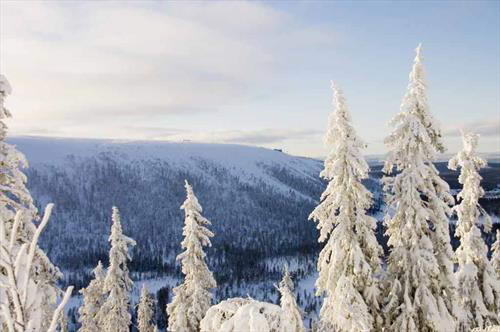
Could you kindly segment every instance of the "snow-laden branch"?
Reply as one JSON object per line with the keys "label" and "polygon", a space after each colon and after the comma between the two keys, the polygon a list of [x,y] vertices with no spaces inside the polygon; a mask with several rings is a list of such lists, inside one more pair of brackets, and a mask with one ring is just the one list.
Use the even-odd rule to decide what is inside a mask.
{"label": "snow-laden branch", "polygon": [[[40,331],[44,315],[41,303],[44,295],[43,290],[37,281],[33,279],[32,268],[40,235],[49,221],[53,204],[48,204],[45,210],[44,216],[40,224],[37,228],[30,243],[19,245],[17,238],[19,229],[24,217],[24,210],[18,210],[12,222],[3,218],[0,222],[0,266],[6,271],[6,275],[0,275],[0,313],[9,332]],[[60,315],[74,288],[70,285],[58,307],[53,314],[48,332],[55,332]]]}

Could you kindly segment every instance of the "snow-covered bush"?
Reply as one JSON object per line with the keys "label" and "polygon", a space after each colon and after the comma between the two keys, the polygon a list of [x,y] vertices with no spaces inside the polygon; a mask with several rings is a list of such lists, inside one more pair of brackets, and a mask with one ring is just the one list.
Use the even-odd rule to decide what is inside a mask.
{"label": "snow-covered bush", "polygon": [[288,317],[280,306],[264,302],[260,302],[252,299],[238,298],[231,298],[211,307],[207,312],[200,324],[201,332],[238,332],[242,331],[249,332],[295,332],[290,326]]}

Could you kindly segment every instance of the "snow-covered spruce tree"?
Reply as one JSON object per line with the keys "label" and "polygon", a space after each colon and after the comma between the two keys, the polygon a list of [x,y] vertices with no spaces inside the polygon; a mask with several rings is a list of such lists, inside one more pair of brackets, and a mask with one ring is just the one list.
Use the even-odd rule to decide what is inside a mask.
{"label": "snow-covered spruce tree", "polygon": [[493,243],[492,248],[491,264],[496,272],[497,278],[500,279],[500,229],[497,229],[496,234],[496,241]]}
{"label": "snow-covered spruce tree", "polygon": [[139,332],[154,332],[155,324],[153,323],[154,307],[154,301],[147,288],[145,284],[144,284],[141,290],[140,300],[138,305],[137,324]]}
{"label": "snow-covered spruce tree", "polygon": [[211,305],[212,297],[210,290],[216,287],[216,282],[211,272],[206,265],[205,258],[206,254],[203,251],[203,246],[211,246],[210,238],[214,235],[206,226],[211,224],[209,220],[202,216],[202,208],[193,192],[192,188],[186,180],[185,186],[187,193],[187,198],[181,207],[185,213],[185,224],[183,228],[183,234],[184,238],[180,245],[186,250],[177,256],[177,260],[181,261],[182,271],[185,276],[183,283],[173,289],[173,299],[171,303],[167,305],[167,312],[169,317],[168,326],[168,331],[179,332],[195,332],[199,330],[199,325]]}
{"label": "snow-covered spruce tree", "polygon": [[87,287],[79,290],[83,297],[83,303],[79,310],[79,322],[81,323],[80,332],[100,332],[97,320],[97,315],[106,298],[104,296],[104,280],[106,275],[101,263],[101,261],[99,261],[95,269],[93,270],[94,278]]}
{"label": "snow-covered spruce tree", "polygon": [[327,145],[331,147],[331,151],[325,162],[325,167],[320,176],[330,181],[321,198],[321,202],[311,214],[309,218],[318,222],[317,228],[321,231],[319,241],[326,243],[318,258],[319,277],[316,282],[317,296],[326,295],[320,314],[321,324],[325,330],[334,328],[343,331],[368,331],[381,324],[379,309],[379,288],[376,276],[380,269],[382,251],[375,236],[376,220],[365,213],[372,203],[372,195],[364,186],[361,181],[368,177],[369,168],[360,151],[366,146],[357,135],[351,123],[344,96],[341,91],[333,85],[335,112],[331,114],[326,139]]}
{"label": "snow-covered spruce tree", "polygon": [[0,319],[1,325],[0,330],[7,332],[36,332],[40,331],[55,332],[60,321],[60,317],[63,313],[63,308],[67,302],[73,290],[72,286],[68,287],[58,307],[53,311],[48,326],[44,328],[45,313],[42,304],[45,295],[44,284],[34,278],[32,270],[35,266],[35,256],[38,249],[38,240],[49,220],[53,205],[49,204],[39,225],[35,230],[30,243],[24,243],[19,247],[17,241],[18,230],[26,219],[23,209],[18,210],[15,216],[9,232],[7,232],[7,222],[0,220],[0,268],[3,272],[0,276]]}
{"label": "snow-covered spruce tree", "polygon": [[293,292],[294,288],[294,285],[288,270],[288,266],[285,266],[284,271],[283,277],[280,283],[279,282],[278,290],[280,294],[280,305],[283,311],[283,320],[287,326],[283,326],[283,330],[291,332],[304,332],[305,330],[303,323],[301,311],[296,302],[295,296]]}
{"label": "snow-covered spruce tree", "polygon": [[[451,244],[449,226],[449,218],[452,214],[451,206],[455,204],[454,198],[450,193],[449,184],[439,176],[439,172],[434,165],[435,155],[431,150],[423,159],[428,167],[428,171],[423,178],[425,186],[421,191],[428,201],[429,219],[434,230],[431,234],[438,265],[440,270],[439,277],[439,284],[443,295],[442,300],[451,314],[456,317],[460,316],[460,310],[456,305],[458,301],[456,294],[457,283],[454,274],[453,263],[455,258]],[[435,151],[441,153],[446,152],[442,140],[441,129],[430,113],[427,101],[424,71],[421,61],[421,44],[416,49],[416,57],[410,77],[410,82],[402,106],[402,111],[411,112],[419,119],[427,134],[428,141],[422,144],[431,144]],[[394,123],[399,123],[396,118]],[[397,130],[393,133],[398,135]],[[395,137],[391,136],[390,141]]]}
{"label": "snow-covered spruce tree", "polygon": [[[14,217],[19,210],[23,210],[21,223],[18,228],[15,241],[18,248],[24,244],[30,244],[36,231],[35,221],[39,219],[37,210],[33,203],[33,199],[26,187],[26,176],[19,170],[28,166],[26,158],[11,145],[5,142],[8,128],[4,120],[12,116],[4,104],[7,97],[12,91],[10,84],[4,76],[0,74],[0,185],[1,189],[0,198],[0,216],[5,225],[8,238],[13,225]],[[34,281],[38,284],[43,310],[42,328],[46,330],[51,322],[52,314],[55,309],[57,298],[61,293],[60,289],[56,286],[57,280],[61,277],[61,273],[50,261],[42,250],[36,247],[32,268],[30,272]],[[0,269],[0,274],[5,274],[4,270]]]}
{"label": "snow-covered spruce tree", "polygon": [[391,174],[395,167],[398,173],[394,176],[388,176],[383,179],[384,188],[387,192],[387,202],[389,214],[386,218],[388,241],[391,251],[388,264],[388,270],[390,289],[384,310],[388,330],[400,332],[454,331],[456,324],[454,316],[459,310],[452,305],[456,303],[455,290],[456,284],[453,273],[453,254],[450,243],[447,214],[451,213],[449,206],[453,201],[448,185],[442,180],[433,164],[437,151],[443,151],[440,132],[429,112],[425,92],[425,86],[419,46],[411,74],[408,89],[401,106],[401,112],[391,121],[395,128],[386,141],[390,151],[384,168],[385,174]]}
{"label": "snow-covered spruce tree", "polygon": [[479,206],[479,198],[485,194],[480,184],[481,178],[478,170],[486,166],[486,161],[476,155],[476,150],[479,136],[472,133],[464,133],[463,138],[464,149],[451,159],[448,166],[452,170],[461,169],[458,180],[463,187],[457,198],[461,202],[453,208],[458,217],[456,235],[460,240],[460,245],[455,252],[458,262],[458,269],[456,273],[458,282],[458,297],[463,309],[463,316],[459,319],[459,331],[469,331],[474,328],[482,328],[500,323],[499,318],[500,311],[497,306],[500,296],[500,283],[494,269],[487,256],[488,248],[481,235],[479,218],[483,215],[483,225],[486,232],[491,231],[491,220],[484,210]]}
{"label": "snow-covered spruce tree", "polygon": [[99,331],[114,332],[119,332],[128,331],[131,323],[131,316],[129,312],[129,292],[131,291],[133,284],[129,276],[127,265],[127,260],[131,258],[128,253],[129,246],[135,246],[135,241],[123,234],[119,212],[118,208],[113,207],[112,212],[112,223],[110,239],[111,247],[109,254],[109,265],[103,287],[106,299],[98,314]]}

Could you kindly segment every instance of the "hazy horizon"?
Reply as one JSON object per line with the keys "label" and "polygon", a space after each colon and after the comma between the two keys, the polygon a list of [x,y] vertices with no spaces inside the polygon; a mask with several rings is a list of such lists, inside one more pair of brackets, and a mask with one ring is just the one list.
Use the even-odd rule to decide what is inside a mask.
{"label": "hazy horizon", "polygon": [[[206,142],[186,140],[179,140],[159,139],[155,140],[147,139],[108,138],[76,137],[53,136],[31,135],[8,135],[7,142],[18,139],[36,139],[59,140],[91,141],[102,142],[108,142],[120,144],[135,143],[165,143],[200,144],[232,145],[243,146],[253,148],[262,148],[272,150],[281,150],[281,152],[297,157],[301,157],[322,160],[326,159],[326,155],[322,155],[312,156],[296,154],[281,148],[279,146],[273,147],[240,143],[216,142]],[[478,155],[483,157],[487,156],[494,159],[500,158],[500,150],[495,151],[486,151],[478,152]],[[446,151],[443,153],[438,153],[436,157],[436,161],[442,161],[443,158],[448,158],[455,154],[454,152]],[[382,158],[387,155],[387,151],[383,153],[377,153],[373,154],[365,153],[364,156],[367,159],[378,158]]]}

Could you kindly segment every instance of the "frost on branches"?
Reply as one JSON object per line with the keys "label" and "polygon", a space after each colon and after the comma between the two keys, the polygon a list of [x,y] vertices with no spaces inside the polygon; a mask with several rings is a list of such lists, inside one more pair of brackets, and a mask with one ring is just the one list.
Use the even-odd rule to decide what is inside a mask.
{"label": "frost on branches", "polygon": [[7,332],[36,332],[40,331],[55,332],[64,306],[67,302],[73,290],[72,286],[68,287],[63,299],[57,308],[51,312],[48,323],[45,328],[46,313],[43,304],[45,295],[44,284],[34,278],[32,271],[35,267],[35,256],[38,249],[38,240],[41,233],[47,224],[54,205],[50,204],[46,207],[44,216],[40,224],[35,230],[30,243],[25,243],[18,247],[16,235],[24,219],[23,210],[18,210],[11,226],[9,234],[7,232],[5,219],[0,221],[0,268],[3,272],[0,276],[0,316],[1,320],[0,330]]}
{"label": "frost on branches", "polygon": [[474,328],[476,329],[471,330],[471,332],[500,332],[500,325],[496,325],[498,326],[491,326],[483,329],[479,328]]}
{"label": "frost on branches", "polygon": [[105,278],[103,288],[106,299],[98,314],[98,320],[100,331],[113,332],[117,332],[128,331],[131,323],[131,316],[129,312],[129,293],[132,288],[133,283],[129,276],[129,272],[127,266],[127,262],[130,258],[128,252],[130,246],[135,246],[135,241],[123,234],[119,212],[117,208],[113,206],[112,213],[112,223],[110,239],[111,247],[109,254],[109,260],[110,264]]}
{"label": "frost on branches", "polygon": [[167,312],[169,317],[168,326],[168,331],[181,332],[193,332],[198,331],[200,322],[211,305],[212,297],[210,290],[216,287],[216,282],[211,272],[206,265],[205,258],[206,254],[203,251],[203,246],[211,246],[210,238],[214,235],[206,226],[211,225],[210,221],[205,218],[201,215],[202,208],[193,192],[192,188],[186,180],[185,186],[187,193],[187,197],[181,208],[185,213],[185,224],[183,228],[183,233],[184,239],[181,243],[181,247],[186,250],[177,256],[177,260],[181,261],[182,268],[182,272],[185,276],[183,283],[173,289],[173,299],[171,303],[167,305]]}
{"label": "frost on branches", "polygon": [[407,93],[401,106],[402,112],[393,119],[394,130],[386,140],[390,152],[384,168],[385,174],[391,174],[395,166],[398,173],[394,176],[384,178],[384,188],[387,192],[387,202],[390,214],[386,217],[388,242],[392,249],[389,257],[388,270],[390,289],[384,311],[388,330],[397,332],[454,331],[455,324],[453,304],[456,284],[453,273],[453,254],[450,243],[447,214],[451,213],[449,206],[453,201],[447,184],[439,177],[438,172],[432,163],[437,151],[443,151],[439,130],[428,111],[419,46],[411,74]]}
{"label": "frost on branches", "polygon": [[486,161],[476,155],[476,150],[479,136],[468,132],[462,136],[464,149],[449,161],[449,168],[453,170],[461,169],[458,180],[463,187],[457,198],[461,203],[453,208],[458,217],[456,235],[460,240],[460,245],[456,251],[458,263],[458,269],[456,273],[458,282],[458,297],[463,309],[463,316],[459,319],[460,331],[469,331],[473,328],[482,328],[500,323],[499,319],[500,283],[494,269],[487,256],[488,248],[481,235],[479,218],[483,216],[483,225],[486,232],[491,231],[491,220],[484,210],[479,206],[479,198],[485,194],[480,184],[481,178],[478,170],[486,166]]}
{"label": "frost on branches", "polygon": [[[0,74],[0,186],[1,190],[0,197],[0,217],[5,225],[6,236],[9,237],[12,230],[15,216],[18,211],[22,211],[20,223],[16,231],[15,242],[16,252],[24,244],[30,244],[36,231],[35,222],[39,217],[31,196],[25,185],[27,180],[25,175],[21,172],[20,168],[25,168],[28,164],[23,154],[16,150],[14,146],[5,143],[7,132],[7,126],[3,121],[12,116],[4,104],[7,97],[12,91],[10,84],[4,76]],[[56,286],[57,280],[61,277],[61,273],[50,261],[42,250],[36,247],[30,272],[34,281],[38,284],[43,311],[42,328],[47,329],[50,323],[57,299],[61,292]],[[5,274],[0,268],[0,275]]]}
{"label": "frost on branches", "polygon": [[141,291],[140,300],[138,306],[137,321],[138,332],[155,332],[155,325],[153,324],[154,306],[154,301],[147,288],[144,283]]}
{"label": "frost on branches", "polygon": [[105,300],[103,287],[104,287],[105,272],[100,261],[94,270],[93,269],[94,278],[87,287],[79,290],[83,297],[83,303],[79,310],[79,321],[81,325],[79,332],[100,332],[97,320],[97,315]]}
{"label": "frost on branches", "polygon": [[297,304],[295,296],[293,292],[294,288],[294,285],[288,270],[288,266],[285,266],[283,278],[279,284],[278,289],[280,296],[280,305],[283,311],[282,318],[283,323],[282,327],[285,331],[296,332],[304,332],[305,330],[303,323],[302,316],[300,309]]}
{"label": "frost on branches", "polygon": [[360,151],[365,145],[356,134],[352,125],[343,94],[338,88],[332,86],[334,93],[333,103],[336,111],[330,116],[326,142],[332,149],[325,162],[325,167],[320,176],[330,181],[321,198],[321,202],[311,214],[309,218],[318,222],[317,227],[320,231],[320,242],[328,241],[318,257],[319,278],[316,282],[317,295],[326,295],[320,314],[321,325],[326,329],[335,328],[348,331],[367,331],[381,324],[379,312],[379,288],[376,275],[380,270],[382,250],[375,237],[376,219],[367,215],[366,210],[372,205],[372,195],[364,186],[361,181],[368,177],[369,168]]}

